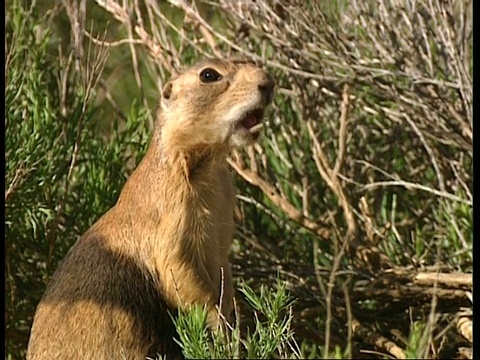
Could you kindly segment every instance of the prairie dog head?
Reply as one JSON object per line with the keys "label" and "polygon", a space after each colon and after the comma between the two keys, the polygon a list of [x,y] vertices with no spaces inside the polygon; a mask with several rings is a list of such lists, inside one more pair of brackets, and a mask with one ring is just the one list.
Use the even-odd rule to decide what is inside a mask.
{"label": "prairie dog head", "polygon": [[162,142],[181,150],[193,149],[202,147],[225,148],[245,145],[257,139],[261,129],[265,109],[272,101],[275,83],[272,77],[254,63],[244,59],[211,59],[200,62],[166,83],[162,91],[161,109],[162,125]]}

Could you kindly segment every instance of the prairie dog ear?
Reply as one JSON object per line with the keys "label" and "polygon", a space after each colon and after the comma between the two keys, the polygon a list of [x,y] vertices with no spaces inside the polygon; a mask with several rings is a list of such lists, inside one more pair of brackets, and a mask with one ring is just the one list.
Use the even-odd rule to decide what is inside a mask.
{"label": "prairie dog ear", "polygon": [[162,90],[162,98],[165,100],[169,100],[172,94],[172,88],[173,86],[171,81],[168,81],[164,86]]}
{"label": "prairie dog ear", "polygon": [[171,104],[171,100],[173,96],[172,91],[173,85],[171,81],[168,81],[163,87],[161,95],[162,95],[160,105],[161,103],[161,108],[166,110],[169,106]]}

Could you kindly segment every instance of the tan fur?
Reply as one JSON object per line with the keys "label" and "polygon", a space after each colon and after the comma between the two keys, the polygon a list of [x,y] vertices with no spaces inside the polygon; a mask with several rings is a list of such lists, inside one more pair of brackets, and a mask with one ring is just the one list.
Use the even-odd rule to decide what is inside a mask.
{"label": "tan fur", "polygon": [[[244,145],[257,137],[258,127],[243,127],[241,122],[252,109],[260,109],[256,117],[263,116],[263,110],[272,99],[274,82],[268,74],[250,62],[237,59],[224,60],[214,59],[197,64],[165,85],[153,139],[143,160],[127,181],[115,206],[100,218],[73,246],[53,276],[37,309],[28,346],[27,359],[143,359],[165,353],[174,358],[182,354],[172,338],[176,333],[167,311],[175,313],[176,309],[194,304],[206,304],[209,311],[209,322],[214,327],[218,318],[217,307],[220,301],[222,272],[224,280],[222,311],[227,317],[232,309],[233,289],[228,255],[233,231],[234,187],[225,158],[231,147]],[[203,83],[199,75],[206,67],[214,70],[223,76],[217,82]]]}

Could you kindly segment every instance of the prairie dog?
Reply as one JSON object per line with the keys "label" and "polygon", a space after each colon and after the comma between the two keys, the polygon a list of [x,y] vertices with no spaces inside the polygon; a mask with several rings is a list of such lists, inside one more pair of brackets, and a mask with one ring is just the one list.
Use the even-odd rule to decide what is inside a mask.
{"label": "prairie dog", "polygon": [[71,248],[54,274],[36,310],[27,351],[27,359],[143,359],[161,354],[178,358],[182,353],[173,340],[175,329],[168,313],[193,304],[207,304],[209,325],[215,326],[218,319],[218,307],[227,318],[232,308],[233,294],[232,276],[228,256],[234,228],[233,215],[235,197],[232,177],[225,159],[231,148],[248,144],[258,137],[265,109],[272,100],[274,81],[270,75],[249,60],[233,59],[212,59],[200,62],[165,84],[153,136],[145,157],[126,182],[116,204],[97,221]]}

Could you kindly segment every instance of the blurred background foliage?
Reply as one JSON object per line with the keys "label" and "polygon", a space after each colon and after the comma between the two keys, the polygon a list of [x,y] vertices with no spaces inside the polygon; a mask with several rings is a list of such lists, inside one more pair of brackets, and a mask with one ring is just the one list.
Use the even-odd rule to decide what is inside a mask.
{"label": "blurred background foliage", "polygon": [[[237,175],[238,203],[235,216],[238,224],[232,256],[234,274],[257,290],[259,284],[285,284],[295,300],[291,325],[304,357],[329,356],[420,356],[431,358],[468,355],[471,348],[471,286],[473,226],[472,203],[473,172],[472,143],[472,2],[432,0],[328,1],[125,1],[30,1],[14,0],[6,2],[5,71],[5,144],[6,358],[23,358],[34,310],[54,269],[76,239],[115,202],[124,182],[144,154],[152,129],[163,83],[172,75],[203,57],[242,55],[262,63],[277,80],[277,93],[259,144],[233,152],[229,161]],[[238,293],[239,308],[248,306],[243,293]],[[245,327],[253,320],[243,311]]]}

